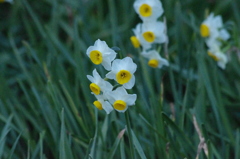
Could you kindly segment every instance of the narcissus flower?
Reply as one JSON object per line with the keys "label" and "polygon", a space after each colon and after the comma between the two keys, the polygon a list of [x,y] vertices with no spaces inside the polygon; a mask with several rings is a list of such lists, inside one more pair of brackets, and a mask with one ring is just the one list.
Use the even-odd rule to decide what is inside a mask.
{"label": "narcissus flower", "polygon": [[135,82],[135,78],[134,73],[136,70],[137,66],[132,60],[130,57],[126,57],[123,59],[117,59],[113,61],[111,70],[106,76],[107,78],[112,79],[113,79],[119,83],[119,84],[123,85],[126,89],[130,89],[134,86]]}
{"label": "narcissus flower", "polygon": [[135,48],[139,48],[141,45],[144,51],[145,50],[151,48],[151,44],[145,41],[142,35],[142,25],[140,22],[133,30],[135,36],[133,36],[130,38],[132,43]]}
{"label": "narcissus flower", "polygon": [[164,65],[167,66],[169,65],[169,63],[166,59],[162,58],[156,50],[152,50],[148,52],[143,52],[142,55],[143,56],[147,58],[148,60],[149,58],[148,65],[154,68],[160,68],[164,66]]}
{"label": "narcissus flower", "polygon": [[137,13],[144,22],[147,21],[153,21],[158,19],[156,18],[158,18],[163,14],[163,10],[161,2],[158,0],[136,0],[134,3],[134,8]]}
{"label": "narcissus flower", "polygon": [[92,83],[90,84],[90,88],[92,92],[96,95],[98,95],[101,93],[99,92],[111,91],[113,88],[113,86],[108,82],[101,78],[101,77],[96,70],[95,68],[93,71],[93,76],[87,75],[87,77]]}
{"label": "narcissus flower", "polygon": [[216,16],[215,18],[213,13],[211,13],[203,22],[200,27],[200,33],[202,37],[207,37],[215,35],[213,34],[218,34],[218,29],[220,29],[221,28],[223,24],[222,25],[222,20],[221,16]]}
{"label": "narcissus flower", "polygon": [[226,55],[227,54],[225,54],[221,51],[219,47],[216,46],[218,45],[213,45],[208,51],[208,55],[217,62],[217,64],[220,68],[225,69],[226,65],[228,61],[228,59]]}
{"label": "narcissus flower", "polygon": [[164,31],[165,31],[165,27],[163,22],[153,21],[155,22],[147,23],[143,23],[142,26],[142,34],[143,38],[146,42],[151,44],[154,43],[163,43],[165,42],[167,38],[166,39],[166,35]]}
{"label": "narcissus flower", "polygon": [[135,103],[137,96],[136,94],[128,94],[126,90],[122,87],[118,87],[117,89],[111,92],[107,92],[107,97],[109,101],[113,106],[113,108],[119,112],[125,112],[127,110],[128,106],[136,105],[135,104]]}
{"label": "narcissus flower", "polygon": [[111,62],[115,59],[116,55],[116,52],[108,47],[108,46],[105,41],[102,41],[98,39],[99,40],[96,40],[93,46],[91,46],[88,48],[86,53],[89,57],[93,63],[97,65],[102,64],[103,66],[106,70],[110,70],[111,68]]}
{"label": "narcissus flower", "polygon": [[106,97],[103,95],[96,95],[94,96],[98,99],[92,103],[100,110],[104,109],[108,115],[113,109],[113,108],[109,102],[107,100],[106,102]]}

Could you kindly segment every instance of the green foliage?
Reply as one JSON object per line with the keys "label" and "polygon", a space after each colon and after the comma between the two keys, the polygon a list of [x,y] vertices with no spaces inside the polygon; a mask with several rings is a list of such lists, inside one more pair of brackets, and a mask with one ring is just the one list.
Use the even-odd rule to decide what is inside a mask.
{"label": "green foliage", "polygon": [[[169,41],[168,47],[170,66],[160,70],[156,70],[147,66],[145,61],[131,45],[129,37],[133,34],[131,30],[140,21],[133,8],[133,0],[47,0],[41,1],[15,0],[13,4],[0,3],[0,117],[0,158],[39,158],[43,159],[48,158],[91,158],[96,159],[109,158],[129,158],[133,156],[137,158],[162,158],[166,159],[183,158],[196,158],[200,141],[199,136],[192,117],[196,117],[197,124],[208,148],[208,156],[202,148],[199,152],[199,159],[213,159],[240,158],[240,134],[239,130],[240,120],[240,74],[239,70],[240,64],[240,15],[240,4],[238,0],[215,0],[210,1],[192,0],[162,0],[165,16],[167,21]],[[94,98],[88,87],[89,83],[85,75],[91,74],[94,66],[86,55],[86,49],[98,39],[106,41],[110,47],[116,46],[121,49],[117,58],[130,56],[137,65],[136,84],[132,91],[138,96],[135,106],[128,108],[131,127],[127,127],[123,113],[112,112],[108,115],[103,111],[97,110],[92,103]],[[199,26],[209,11],[221,15],[231,36],[225,49],[230,59],[225,70],[218,68],[215,61],[208,57],[206,53],[207,49],[199,33]],[[96,66],[102,75],[104,71],[100,66]]]}

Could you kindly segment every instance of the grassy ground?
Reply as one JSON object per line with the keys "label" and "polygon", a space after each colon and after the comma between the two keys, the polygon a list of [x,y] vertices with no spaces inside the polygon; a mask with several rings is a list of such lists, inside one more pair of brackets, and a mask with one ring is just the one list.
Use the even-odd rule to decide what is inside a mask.
{"label": "grassy ground", "polygon": [[[133,8],[133,0],[47,0],[41,1],[15,0],[13,4],[0,3],[0,130],[0,158],[42,158],[57,158],[61,159],[82,158],[102,159],[107,158],[130,158],[130,144],[134,145],[134,158],[161,158],[165,159],[186,158],[190,159],[195,158],[199,154],[199,159],[240,159],[240,134],[239,130],[240,122],[240,32],[240,0],[162,0],[167,21],[169,41],[168,49],[170,66],[162,69],[154,69],[147,66],[145,61],[140,58],[138,52],[131,44],[129,37],[133,35],[132,30],[140,20]],[[117,58],[130,56],[137,65],[136,84],[130,92],[138,95],[135,106],[128,108],[127,113],[129,114],[132,133],[132,143],[129,142],[129,133],[126,129],[125,114],[114,111],[108,115],[103,111],[96,109],[92,103],[94,98],[89,89],[89,82],[85,75],[90,75],[95,67],[86,55],[86,49],[98,39],[106,41],[110,47],[116,46],[121,49]],[[222,16],[231,37],[227,44],[226,52],[230,60],[225,70],[220,69],[213,60],[206,53],[207,49],[199,33],[199,27],[209,11]],[[200,142],[208,148],[204,149],[198,148]],[[103,68],[96,66],[101,74],[105,73]],[[165,56],[162,48],[161,55]]]}

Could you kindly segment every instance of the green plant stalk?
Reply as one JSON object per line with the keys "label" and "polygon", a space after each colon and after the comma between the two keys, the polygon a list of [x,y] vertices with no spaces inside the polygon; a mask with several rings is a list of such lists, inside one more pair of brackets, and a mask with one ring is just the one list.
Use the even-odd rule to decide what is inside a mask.
{"label": "green plant stalk", "polygon": [[133,144],[133,140],[131,130],[131,128],[129,116],[129,112],[127,110],[125,113],[125,118],[127,126],[128,137],[129,139],[130,148],[131,158],[134,159],[135,159],[134,148]]}

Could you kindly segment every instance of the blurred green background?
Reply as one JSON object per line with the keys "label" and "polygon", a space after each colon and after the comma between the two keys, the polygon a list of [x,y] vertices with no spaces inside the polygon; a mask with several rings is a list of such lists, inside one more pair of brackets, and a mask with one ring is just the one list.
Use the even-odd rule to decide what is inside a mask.
{"label": "blurred green background", "polygon": [[[136,85],[130,92],[138,95],[136,105],[128,109],[133,133],[136,158],[190,158],[195,158],[198,152],[199,137],[193,124],[193,115],[195,115],[203,136],[208,147],[208,156],[202,150],[199,154],[199,158],[224,159],[233,158],[240,159],[240,135],[239,131],[240,121],[240,40],[240,0],[161,0],[167,22],[169,41],[168,47],[170,67],[157,70],[148,67],[140,58],[137,51],[131,44],[129,37],[133,35],[132,30],[141,20],[133,9],[134,0],[47,0],[39,1],[15,0],[13,4],[5,3],[0,3],[0,158],[58,158],[62,159],[81,158],[130,158],[128,135],[125,131],[122,138],[118,137],[119,132],[124,129],[126,124],[124,114],[113,112],[109,115],[102,111],[97,110],[93,105],[94,97],[90,92],[86,75],[91,74],[95,67],[103,77],[106,73],[101,66],[94,66],[86,55],[86,50],[98,39],[105,40],[110,47],[116,46],[120,48],[118,58],[128,56],[132,57],[138,68],[136,74]],[[207,48],[199,34],[199,26],[206,17],[211,12],[222,16],[225,26],[231,35],[231,39],[226,44],[225,50],[230,60],[225,70],[219,69],[214,61],[206,55]],[[163,48],[160,53],[164,57]]]}

